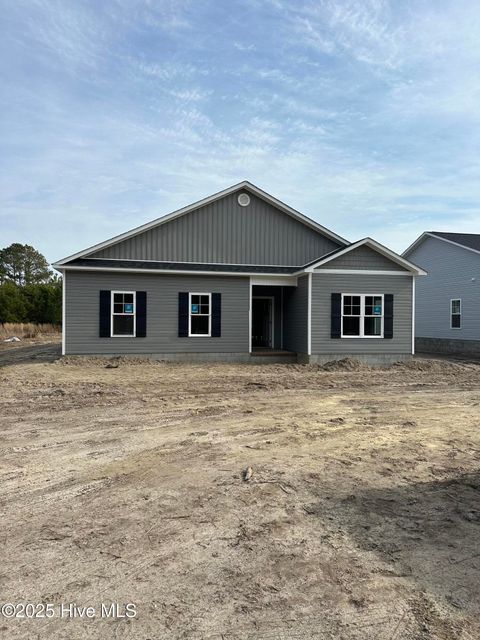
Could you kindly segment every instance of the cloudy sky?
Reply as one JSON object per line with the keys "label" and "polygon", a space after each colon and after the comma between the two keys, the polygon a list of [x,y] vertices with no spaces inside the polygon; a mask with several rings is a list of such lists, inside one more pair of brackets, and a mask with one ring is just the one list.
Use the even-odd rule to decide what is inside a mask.
{"label": "cloudy sky", "polygon": [[35,245],[52,261],[183,206],[245,178],[350,240],[370,235],[400,252],[424,229],[480,232],[480,4],[475,0],[390,0],[295,0],[104,0],[0,0],[2,19],[0,46],[1,86],[0,247],[15,241]]}

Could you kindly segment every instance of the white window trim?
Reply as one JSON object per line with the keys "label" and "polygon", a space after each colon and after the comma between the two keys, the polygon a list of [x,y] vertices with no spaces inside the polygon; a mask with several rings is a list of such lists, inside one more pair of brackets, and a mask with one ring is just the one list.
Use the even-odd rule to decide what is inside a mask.
{"label": "white window trim", "polygon": [[[200,338],[205,337],[211,337],[211,331],[212,309],[212,299],[211,301],[212,294],[205,292],[189,292],[189,297],[188,330],[188,337]],[[204,334],[191,334],[191,319],[192,315],[191,310],[191,298],[196,295],[201,296],[208,296],[209,300],[208,329],[208,333]],[[195,314],[193,315],[205,317],[206,314]]]}
{"label": "white window trim", "polygon": [[[450,329],[454,330],[458,330],[462,329],[462,299],[456,298],[454,299],[450,299]],[[460,310],[458,314],[453,314],[452,307],[453,307],[452,303],[455,301],[459,301],[460,303]],[[452,319],[453,315],[459,315],[460,317],[460,326],[458,327],[453,327],[452,324]]]}
{"label": "white window trim", "polygon": [[[129,338],[136,337],[136,313],[137,309],[136,302],[136,291],[129,291],[117,290],[115,291],[111,291],[111,302],[110,325],[111,329],[110,334],[111,337],[120,338]],[[133,314],[114,314],[114,294],[133,294],[133,298],[134,310]],[[115,315],[119,316],[124,315],[129,316],[129,317],[133,315],[133,333],[128,335],[122,334],[114,334],[113,330],[114,326],[113,321]]]}
{"label": "white window trim", "polygon": [[[364,294],[356,293],[342,293],[341,304],[341,338],[350,339],[350,338],[357,339],[383,339],[384,335],[384,316],[385,312],[384,305],[384,294],[376,293],[368,293]],[[344,296],[355,296],[360,297],[360,316],[346,316],[349,317],[360,317],[360,335],[343,335],[344,303]],[[365,316],[365,300],[366,296],[381,297],[382,301],[382,316]],[[381,335],[364,335],[364,321],[365,317],[381,317]]]}

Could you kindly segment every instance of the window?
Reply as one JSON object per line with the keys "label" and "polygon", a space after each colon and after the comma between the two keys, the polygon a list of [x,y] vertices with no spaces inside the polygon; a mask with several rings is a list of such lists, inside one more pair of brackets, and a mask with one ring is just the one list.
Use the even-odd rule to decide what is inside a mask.
{"label": "window", "polygon": [[461,329],[461,299],[453,299],[450,301],[451,307],[451,313],[450,311],[451,319],[451,329]]}
{"label": "window", "polygon": [[383,327],[384,313],[383,294],[374,295],[358,294],[342,294],[342,337],[379,338],[383,337]]}
{"label": "window", "polygon": [[205,336],[209,337],[211,334],[211,293],[189,293],[189,336]]}
{"label": "window", "polygon": [[135,331],[136,297],[135,292],[124,292],[112,291],[111,294],[112,297],[111,302],[112,313],[111,320],[111,337],[135,337]]}

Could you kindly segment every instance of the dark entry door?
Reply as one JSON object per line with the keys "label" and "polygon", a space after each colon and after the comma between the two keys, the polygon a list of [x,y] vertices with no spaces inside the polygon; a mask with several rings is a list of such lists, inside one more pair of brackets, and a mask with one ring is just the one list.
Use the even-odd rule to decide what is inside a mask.
{"label": "dark entry door", "polygon": [[258,298],[252,297],[252,347],[256,347],[273,348],[273,300],[270,298]]}

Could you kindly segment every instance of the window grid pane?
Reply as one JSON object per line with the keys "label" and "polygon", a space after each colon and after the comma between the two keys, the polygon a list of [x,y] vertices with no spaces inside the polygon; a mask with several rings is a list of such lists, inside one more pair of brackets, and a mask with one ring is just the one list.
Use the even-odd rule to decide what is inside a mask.
{"label": "window grid pane", "polygon": [[381,335],[381,318],[377,317],[364,317],[364,335],[369,336],[377,336]]}
{"label": "window grid pane", "polygon": [[360,296],[344,296],[343,313],[344,316],[360,316]]}
{"label": "window grid pane", "polygon": [[343,320],[343,335],[352,336],[360,336],[360,318],[351,316],[345,316]]}
{"label": "window grid pane", "polygon": [[204,315],[192,315],[191,320],[191,335],[207,335],[209,332],[209,317]]}
{"label": "window grid pane", "polygon": [[[134,294],[132,293],[113,293],[113,315],[125,315],[134,316],[135,311]],[[116,333],[115,329],[113,333]]]}
{"label": "window grid pane", "polygon": [[460,314],[460,300],[452,300],[451,305],[451,313],[454,314]]}
{"label": "window grid pane", "polygon": [[134,332],[134,320],[133,316],[129,315],[117,315],[113,317],[113,334],[120,336],[132,336]]}
{"label": "window grid pane", "polygon": [[201,295],[196,294],[192,295],[191,294],[190,313],[192,315],[201,315],[206,316],[210,315],[210,301],[208,295]]}

